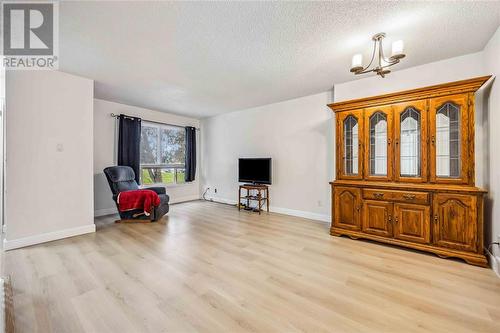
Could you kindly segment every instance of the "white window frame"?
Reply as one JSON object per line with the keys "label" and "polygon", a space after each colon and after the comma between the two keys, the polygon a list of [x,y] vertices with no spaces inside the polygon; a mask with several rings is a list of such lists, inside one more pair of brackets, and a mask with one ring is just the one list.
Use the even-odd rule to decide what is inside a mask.
{"label": "white window frame", "polygon": [[[140,163],[140,178],[142,186],[149,187],[147,186],[159,185],[168,187],[184,185],[187,183],[185,182],[177,182],[177,174],[179,169],[184,169],[185,173],[185,163],[166,164],[158,163],[153,164],[147,163],[146,164]],[[143,184],[142,178],[143,172],[143,168],[171,169],[174,169],[174,183],[165,183],[161,182],[159,183]],[[141,131],[143,126],[158,128],[157,149],[157,163],[161,158],[160,150],[161,144],[161,128],[173,128],[177,129],[182,127],[146,121],[143,120],[141,123]],[[186,146],[186,139],[184,143]]]}

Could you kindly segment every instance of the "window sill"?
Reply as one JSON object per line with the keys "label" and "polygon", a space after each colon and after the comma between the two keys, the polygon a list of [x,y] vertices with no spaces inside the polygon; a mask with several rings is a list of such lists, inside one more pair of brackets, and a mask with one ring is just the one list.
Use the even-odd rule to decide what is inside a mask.
{"label": "window sill", "polygon": [[191,185],[195,182],[188,182],[184,183],[173,184],[157,183],[144,185],[140,185],[140,189],[146,189],[149,187],[162,187],[169,188],[182,187],[190,185]]}

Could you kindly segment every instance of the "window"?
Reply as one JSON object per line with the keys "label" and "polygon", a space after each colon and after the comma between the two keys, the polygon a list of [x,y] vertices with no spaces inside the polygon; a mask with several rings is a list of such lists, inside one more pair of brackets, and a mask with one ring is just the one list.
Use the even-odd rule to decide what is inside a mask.
{"label": "window", "polygon": [[185,183],[185,149],[186,145],[184,128],[159,124],[143,121],[142,123],[140,149],[140,154],[141,184],[153,184],[157,183],[170,184]]}

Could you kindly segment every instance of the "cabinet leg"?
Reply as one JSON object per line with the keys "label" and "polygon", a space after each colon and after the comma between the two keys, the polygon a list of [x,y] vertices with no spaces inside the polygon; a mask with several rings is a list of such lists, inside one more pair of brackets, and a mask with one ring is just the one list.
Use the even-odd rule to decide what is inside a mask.
{"label": "cabinet leg", "polygon": [[482,267],[489,267],[487,259],[485,257],[483,258],[464,258],[465,262],[466,262],[469,264]]}
{"label": "cabinet leg", "polygon": [[262,197],[261,195],[261,191],[259,188],[258,193],[258,206],[259,204],[258,208],[259,216],[261,213],[261,201]]}
{"label": "cabinet leg", "polygon": [[266,205],[267,213],[269,213],[269,190],[270,189],[266,188]]}

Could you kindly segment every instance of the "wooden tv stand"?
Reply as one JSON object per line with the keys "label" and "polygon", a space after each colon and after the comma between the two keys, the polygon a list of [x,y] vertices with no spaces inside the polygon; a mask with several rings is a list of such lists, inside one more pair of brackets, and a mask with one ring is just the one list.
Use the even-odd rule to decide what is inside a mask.
{"label": "wooden tv stand", "polygon": [[[269,212],[269,188],[267,185],[259,184],[245,184],[239,186],[238,197],[238,210],[242,209],[241,208],[241,200],[245,198],[247,207],[249,207],[250,201],[258,201],[258,211],[259,216],[265,203],[267,212]],[[246,195],[242,197],[241,193],[242,189],[246,189]],[[250,191],[254,190],[257,191],[257,195],[251,195]],[[265,192],[265,196],[261,196],[263,191]]]}

